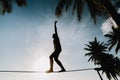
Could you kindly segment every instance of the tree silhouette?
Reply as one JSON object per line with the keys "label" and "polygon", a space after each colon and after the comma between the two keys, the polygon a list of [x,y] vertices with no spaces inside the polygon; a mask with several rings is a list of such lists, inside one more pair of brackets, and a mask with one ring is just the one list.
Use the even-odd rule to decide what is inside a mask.
{"label": "tree silhouette", "polygon": [[[57,17],[61,16],[62,13],[64,8],[66,7],[66,12],[70,7],[70,6],[74,5],[73,6],[72,14],[73,13],[76,11],[79,22],[80,21],[82,17],[82,14],[84,6],[87,4],[92,18],[93,18],[93,19],[96,24],[96,17],[102,15],[102,14],[106,14],[112,17],[115,22],[116,22],[119,27],[120,25],[120,16],[115,9],[115,7],[111,4],[110,0],[60,0],[56,8],[56,13],[55,11],[56,16],[59,16]],[[118,4],[120,4],[119,1]],[[116,1],[118,0],[114,0]]]}
{"label": "tree silhouette", "polygon": [[102,62],[96,63],[101,66],[101,68],[102,72],[106,74],[107,78],[110,80],[111,80],[113,76],[114,80],[118,80],[117,76],[120,76],[120,60],[116,57],[115,59],[114,56],[111,54],[103,54],[103,57],[104,59],[100,61]]}
{"label": "tree silhouette", "polygon": [[3,16],[5,13],[11,13],[12,12],[13,4],[14,3],[16,3],[19,7],[23,7],[26,6],[26,0],[0,0],[0,12]]}
{"label": "tree silhouette", "polygon": [[89,61],[93,61],[95,65],[101,61],[101,60],[105,58],[101,58],[103,57],[103,53],[104,55],[107,51],[106,43],[105,45],[104,42],[101,43],[97,41],[97,38],[95,38],[95,40],[88,43],[90,44],[86,44],[87,48],[83,48],[88,51],[90,51],[84,55],[87,56],[91,57],[87,60]]}
{"label": "tree silhouette", "polygon": [[115,50],[117,55],[119,48],[120,50],[120,28],[114,28],[112,25],[112,30],[114,31],[107,33],[109,34],[107,34],[104,36],[109,38],[108,43],[109,49],[110,51],[113,47],[113,46],[117,45]]}
{"label": "tree silhouette", "polygon": [[89,52],[85,54],[85,56],[89,56],[90,58],[87,60],[90,61],[94,62],[94,64],[100,66],[100,69],[98,70],[100,70],[104,73],[105,73],[108,79],[111,80],[113,78],[116,80],[118,80],[117,76],[120,76],[120,60],[116,57],[115,59],[114,56],[112,54],[108,54],[106,44],[103,42],[100,43],[100,41],[97,41],[96,37],[95,40],[90,42],[88,43],[90,44],[86,44],[87,46],[87,48],[83,48]]}

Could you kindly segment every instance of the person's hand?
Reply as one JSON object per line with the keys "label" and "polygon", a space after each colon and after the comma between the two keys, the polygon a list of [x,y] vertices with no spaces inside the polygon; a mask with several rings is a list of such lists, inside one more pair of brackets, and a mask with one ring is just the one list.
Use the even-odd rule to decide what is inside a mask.
{"label": "person's hand", "polygon": [[55,25],[57,23],[57,19],[54,23]]}

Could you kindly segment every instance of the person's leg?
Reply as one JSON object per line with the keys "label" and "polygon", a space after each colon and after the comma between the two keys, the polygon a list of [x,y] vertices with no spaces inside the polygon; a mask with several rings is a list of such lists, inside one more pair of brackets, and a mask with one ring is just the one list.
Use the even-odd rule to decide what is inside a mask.
{"label": "person's leg", "polygon": [[50,62],[50,68],[47,72],[47,73],[52,72],[53,72],[53,62],[54,64],[53,60],[54,54],[52,54],[49,56]]}
{"label": "person's leg", "polygon": [[52,55],[49,57],[50,61],[50,70],[53,71],[53,62],[54,64],[53,60],[53,56]]}
{"label": "person's leg", "polygon": [[58,58],[59,57],[54,57],[54,59],[59,66],[61,67],[61,71],[58,72],[62,72],[66,71],[62,64]]}

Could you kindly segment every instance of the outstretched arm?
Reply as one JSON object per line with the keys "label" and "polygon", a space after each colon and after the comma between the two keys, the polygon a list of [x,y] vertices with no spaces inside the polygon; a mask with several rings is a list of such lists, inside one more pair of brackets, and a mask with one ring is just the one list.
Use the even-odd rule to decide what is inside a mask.
{"label": "outstretched arm", "polygon": [[57,30],[57,26],[56,25],[57,21],[55,21],[54,24],[55,34],[58,35]]}

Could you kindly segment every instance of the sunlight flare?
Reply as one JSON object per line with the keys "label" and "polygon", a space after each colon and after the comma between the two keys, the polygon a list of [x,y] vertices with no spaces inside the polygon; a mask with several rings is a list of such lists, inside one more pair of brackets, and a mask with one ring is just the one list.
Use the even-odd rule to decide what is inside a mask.
{"label": "sunlight flare", "polygon": [[40,57],[38,60],[37,58],[34,66],[34,69],[38,71],[46,71],[49,67],[49,60],[47,59],[50,59],[44,56]]}

